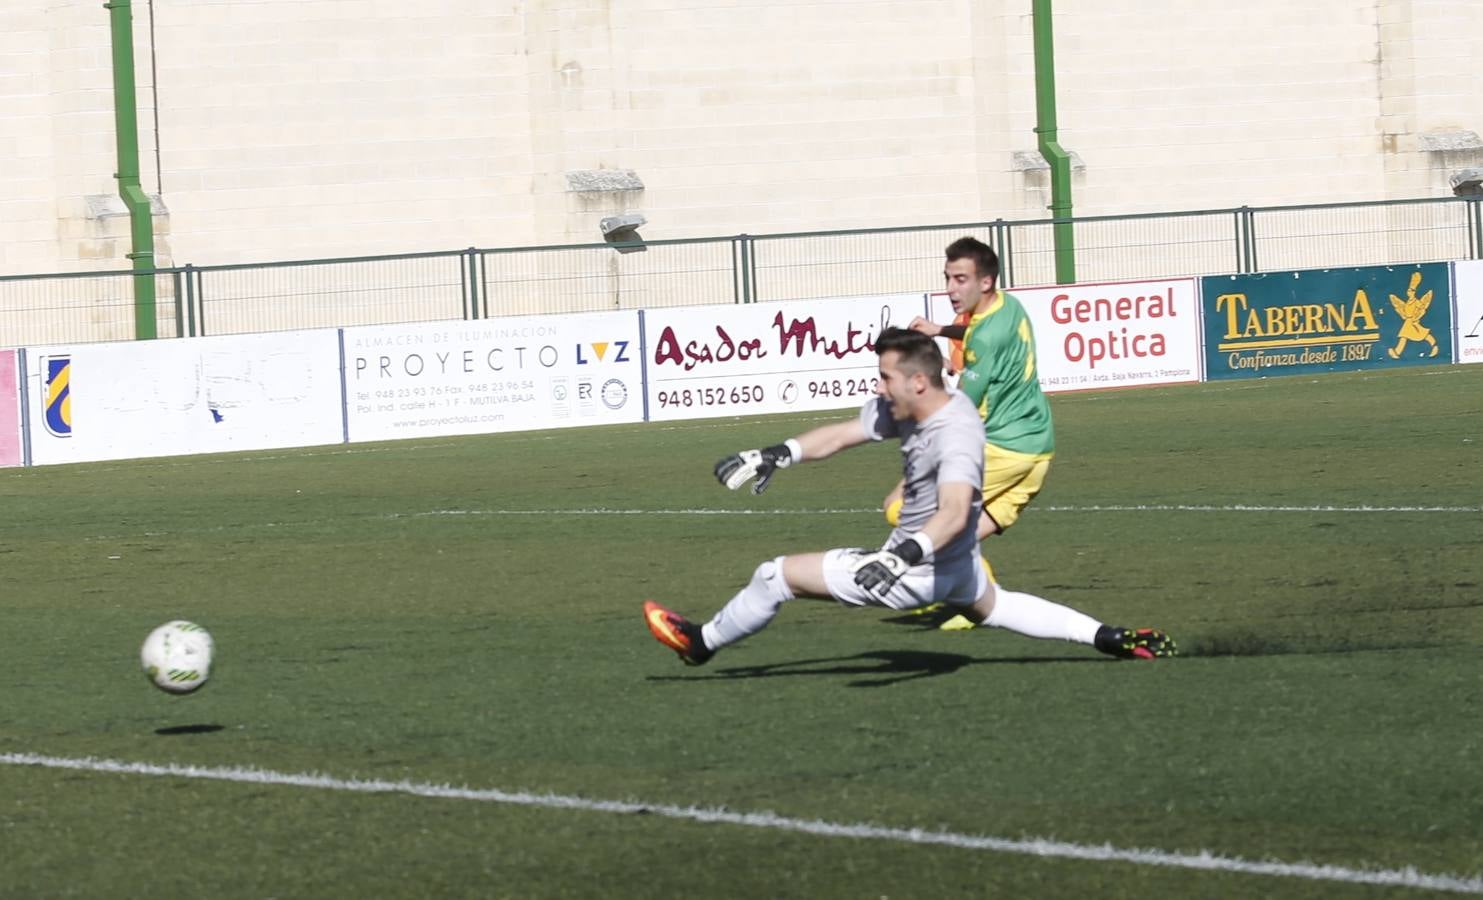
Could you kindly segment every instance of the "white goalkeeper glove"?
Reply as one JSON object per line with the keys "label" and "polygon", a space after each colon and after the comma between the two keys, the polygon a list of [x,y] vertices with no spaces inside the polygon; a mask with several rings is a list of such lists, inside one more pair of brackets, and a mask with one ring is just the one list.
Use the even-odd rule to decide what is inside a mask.
{"label": "white goalkeeper glove", "polygon": [[749,481],[755,479],[752,489],[753,495],[760,495],[766,488],[776,469],[785,468],[802,459],[802,449],[797,440],[791,439],[782,444],[760,449],[748,450],[722,458],[714,467],[714,473],[718,480],[729,489],[736,490]]}
{"label": "white goalkeeper glove", "polygon": [[911,567],[923,561],[933,551],[931,541],[923,532],[917,532],[893,547],[860,555],[850,568],[855,583],[878,599],[884,600],[892,589]]}

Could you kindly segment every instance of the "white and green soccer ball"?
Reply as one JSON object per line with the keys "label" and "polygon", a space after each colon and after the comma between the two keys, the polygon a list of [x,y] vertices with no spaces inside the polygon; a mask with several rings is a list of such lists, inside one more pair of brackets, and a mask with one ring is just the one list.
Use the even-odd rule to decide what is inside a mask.
{"label": "white and green soccer ball", "polygon": [[146,675],[156,687],[173,694],[185,694],[195,691],[205,684],[209,676],[214,654],[214,642],[208,631],[199,625],[185,620],[175,620],[155,628],[145,640],[141,649],[141,665]]}

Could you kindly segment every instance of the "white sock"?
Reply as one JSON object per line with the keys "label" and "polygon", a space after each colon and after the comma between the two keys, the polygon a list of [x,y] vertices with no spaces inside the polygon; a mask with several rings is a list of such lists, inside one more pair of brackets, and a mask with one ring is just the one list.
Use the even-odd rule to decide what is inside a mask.
{"label": "white sock", "polygon": [[708,622],[702,626],[702,637],[708,649],[715,650],[740,640],[765,628],[776,615],[783,602],[795,598],[782,576],[782,556],[757,566],[748,585],[740,591]]}
{"label": "white sock", "polygon": [[1074,609],[1030,594],[1005,590],[1001,586],[997,592],[993,611],[983,624],[992,627],[1001,628],[1035,638],[1064,640],[1089,645],[1093,644],[1097,630],[1102,623]]}

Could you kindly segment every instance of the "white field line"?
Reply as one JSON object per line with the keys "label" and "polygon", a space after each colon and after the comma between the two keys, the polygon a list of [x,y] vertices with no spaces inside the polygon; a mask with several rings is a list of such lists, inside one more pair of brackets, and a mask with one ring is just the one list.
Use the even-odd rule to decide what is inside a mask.
{"label": "white field line", "polygon": [[[505,510],[430,510],[418,513],[372,513],[368,516],[383,519],[421,519],[432,516],[846,516],[879,515],[882,511],[873,507],[837,507],[833,509],[783,510],[740,509],[722,510],[699,507],[692,509],[608,509],[604,506],[585,509]],[[1201,506],[1197,504],[1143,504],[1143,506],[1049,506],[1031,507],[1027,513],[1479,513],[1483,513],[1483,507],[1475,506],[1246,506]],[[248,531],[255,528],[302,528],[313,525],[324,525],[330,519],[306,519],[277,522],[242,522],[176,531],[142,531],[135,534],[100,534],[81,539],[87,541],[113,541],[168,537],[181,534],[212,534],[223,531]]]}
{"label": "white field line", "polygon": [[395,782],[338,778],[306,773],[284,773],[252,768],[224,768],[152,764],[90,758],[65,758],[23,753],[0,754],[0,764],[117,774],[182,778],[362,793],[384,793],[588,812],[655,815],[678,820],[776,830],[820,836],[939,846],[1047,858],[1104,862],[1303,879],[1315,881],[1402,887],[1483,895],[1483,876],[1461,876],[1424,873],[1412,867],[1401,869],[1357,869],[1305,862],[1253,861],[1203,851],[1197,854],[1080,844],[1039,838],[1009,839],[958,833],[787,817],[768,812],[744,813],[725,809],[589,799],[577,796],[464,788],[407,781]]}
{"label": "white field line", "polygon": [[1155,504],[1151,505],[1123,505],[1053,506],[1040,507],[1041,511],[1054,512],[1229,512],[1374,513],[1414,512],[1437,513],[1474,513],[1483,512],[1482,506],[1378,506],[1362,505],[1354,506],[1320,505],[1303,506],[1289,505],[1245,505]]}
{"label": "white field line", "polygon": [[[882,515],[878,508],[765,509],[738,508],[734,509],[699,508],[657,509],[629,508],[509,509],[441,509],[418,512],[371,514],[378,518],[393,520],[432,517],[662,516],[789,516]],[[1031,507],[1027,513],[1169,512],[1246,513],[1432,513],[1483,514],[1483,507],[1469,506],[1330,506],[1194,505],[1090,505],[1086,506],[1051,506]],[[173,531],[146,531],[135,534],[113,533],[90,536],[82,540],[94,542],[248,530],[259,528],[273,529],[324,525],[329,519],[242,522],[205,528]]]}
{"label": "white field line", "polygon": [[[1138,505],[1039,506],[1030,508],[1026,513],[1043,512],[1069,513],[1112,512],[1323,513],[1483,513],[1483,506],[1348,506],[1326,505],[1300,506],[1163,504]],[[702,516],[805,515],[846,515],[880,513],[878,508],[757,509],[684,508],[676,509],[606,508],[597,507],[561,509],[444,509],[408,514],[389,514],[394,518],[406,516],[580,516],[679,515]]]}

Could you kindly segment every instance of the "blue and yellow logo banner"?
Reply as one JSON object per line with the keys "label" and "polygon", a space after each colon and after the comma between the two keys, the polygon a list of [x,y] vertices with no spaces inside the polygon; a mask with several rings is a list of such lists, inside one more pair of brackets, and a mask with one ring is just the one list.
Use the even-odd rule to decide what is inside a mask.
{"label": "blue and yellow logo banner", "polygon": [[1451,363],[1452,306],[1447,264],[1432,263],[1409,266],[1385,266],[1212,277],[1202,279],[1207,379],[1213,380],[1414,365]]}
{"label": "blue and yellow logo banner", "polygon": [[45,357],[42,359],[44,374],[44,423],[48,432],[59,437],[70,437],[72,433],[70,394],[70,373],[71,360],[69,355]]}

